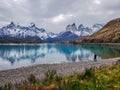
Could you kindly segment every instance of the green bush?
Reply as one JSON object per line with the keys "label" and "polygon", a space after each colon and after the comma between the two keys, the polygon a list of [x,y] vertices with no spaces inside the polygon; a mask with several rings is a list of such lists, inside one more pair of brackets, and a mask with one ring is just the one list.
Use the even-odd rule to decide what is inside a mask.
{"label": "green bush", "polygon": [[28,79],[29,83],[34,84],[35,84],[37,80],[36,79],[35,75],[31,73],[30,73],[28,77]]}
{"label": "green bush", "polygon": [[42,83],[46,85],[48,85],[52,83],[60,83],[60,82],[62,78],[63,77],[58,76],[56,70],[49,70],[44,73],[45,77],[46,78],[42,80]]}
{"label": "green bush", "polygon": [[8,84],[3,85],[5,86],[0,86],[0,90],[11,90],[11,86],[9,82]]}

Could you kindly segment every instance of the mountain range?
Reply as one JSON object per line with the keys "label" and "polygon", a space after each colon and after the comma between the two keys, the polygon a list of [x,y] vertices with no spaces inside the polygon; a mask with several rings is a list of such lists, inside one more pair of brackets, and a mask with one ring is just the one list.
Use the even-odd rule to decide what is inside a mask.
{"label": "mountain range", "polygon": [[108,22],[102,29],[95,33],[90,36],[88,36],[84,38],[78,39],[71,42],[76,43],[120,43],[120,18],[116,18],[118,19],[114,19]]}
{"label": "mountain range", "polygon": [[65,31],[63,31],[59,33],[48,32],[43,28],[38,28],[34,23],[30,23],[30,25],[28,26],[22,26],[18,24],[16,24],[13,22],[11,22],[11,23],[5,26],[0,28],[0,42],[3,43],[10,43],[8,42],[13,43],[32,43],[37,42],[35,43],[44,42],[55,42],[67,40],[71,40],[80,38],[84,37],[89,36],[98,31],[102,28],[103,28],[103,25],[101,24],[95,24],[91,27],[86,27],[83,25],[82,24],[77,27],[75,23],[72,24],[67,26]]}

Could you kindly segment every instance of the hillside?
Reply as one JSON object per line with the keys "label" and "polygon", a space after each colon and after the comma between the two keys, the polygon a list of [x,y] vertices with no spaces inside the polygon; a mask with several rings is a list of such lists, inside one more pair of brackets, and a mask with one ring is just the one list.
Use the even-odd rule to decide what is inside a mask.
{"label": "hillside", "polygon": [[72,42],[77,43],[120,43],[120,18],[118,18],[113,20],[112,20],[107,23],[102,29],[92,35],[81,39],[78,39]]}

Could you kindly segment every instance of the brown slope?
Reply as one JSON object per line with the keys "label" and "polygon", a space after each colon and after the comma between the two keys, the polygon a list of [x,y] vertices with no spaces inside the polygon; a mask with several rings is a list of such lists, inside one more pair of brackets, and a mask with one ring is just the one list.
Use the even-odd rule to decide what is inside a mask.
{"label": "brown slope", "polygon": [[118,18],[113,20],[112,20],[107,23],[101,30],[93,34],[92,36],[86,37],[82,39],[79,39],[72,42],[77,43],[120,43],[120,18]]}

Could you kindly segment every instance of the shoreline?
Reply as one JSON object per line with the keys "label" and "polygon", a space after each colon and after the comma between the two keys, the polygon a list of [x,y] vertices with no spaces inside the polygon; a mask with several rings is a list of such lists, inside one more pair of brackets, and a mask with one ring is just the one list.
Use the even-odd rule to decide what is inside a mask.
{"label": "shoreline", "polygon": [[89,44],[92,45],[90,44],[102,45],[119,45],[120,47],[120,43],[77,43],[80,44]]}
{"label": "shoreline", "polygon": [[118,58],[113,58],[100,60],[96,62],[92,61],[80,62],[69,63],[53,64],[43,64],[32,66],[24,67],[15,69],[0,71],[0,86],[10,82],[13,83],[19,83],[25,80],[27,80],[28,75],[31,73],[35,75],[38,79],[43,79],[44,77],[44,72],[46,72],[48,70],[52,70],[52,69],[56,70],[58,75],[61,76],[67,76],[71,75],[75,72],[85,72],[83,71],[87,68],[96,67],[100,68],[98,67],[105,65],[110,65],[115,64],[119,59],[120,61],[120,57],[116,57]]}

